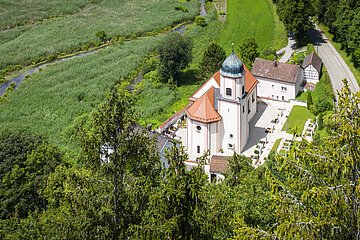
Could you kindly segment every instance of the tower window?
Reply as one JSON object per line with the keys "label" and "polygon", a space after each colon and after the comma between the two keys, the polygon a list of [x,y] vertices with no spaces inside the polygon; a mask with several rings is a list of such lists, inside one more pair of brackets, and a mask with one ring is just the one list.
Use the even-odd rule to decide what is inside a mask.
{"label": "tower window", "polygon": [[244,111],[242,111],[244,114],[245,110],[245,104],[242,109]]}
{"label": "tower window", "polygon": [[252,98],[252,102],[256,101],[255,100],[254,95],[255,93],[253,91]]}
{"label": "tower window", "polygon": [[230,88],[226,88],[226,96],[232,96],[232,89]]}
{"label": "tower window", "polygon": [[201,131],[201,126],[196,126],[196,131],[199,132]]}
{"label": "tower window", "polygon": [[231,134],[229,136],[231,140],[233,138],[233,134]]}
{"label": "tower window", "polygon": [[245,88],[243,84],[242,89],[242,94],[244,97],[245,93]]}
{"label": "tower window", "polygon": [[197,146],[197,153],[200,154],[200,146]]}

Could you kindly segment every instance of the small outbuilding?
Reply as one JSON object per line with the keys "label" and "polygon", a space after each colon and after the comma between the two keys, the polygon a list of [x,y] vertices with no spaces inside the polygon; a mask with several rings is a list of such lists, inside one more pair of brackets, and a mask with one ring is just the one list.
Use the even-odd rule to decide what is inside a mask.
{"label": "small outbuilding", "polygon": [[321,72],[322,65],[322,61],[320,57],[313,52],[312,53],[305,57],[305,58],[301,67],[303,70],[304,81],[308,83],[310,83],[317,84],[317,83],[319,80]]}

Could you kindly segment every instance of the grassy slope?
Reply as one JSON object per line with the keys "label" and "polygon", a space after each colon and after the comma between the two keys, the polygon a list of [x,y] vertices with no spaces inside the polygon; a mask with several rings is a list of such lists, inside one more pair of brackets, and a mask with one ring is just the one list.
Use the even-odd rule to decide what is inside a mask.
{"label": "grassy slope", "polygon": [[145,79],[144,84],[145,86],[141,94],[138,106],[138,110],[144,114],[141,117],[141,123],[152,123],[154,127],[157,127],[168,118],[176,112],[180,110],[188,104],[188,97],[194,93],[203,81],[196,78],[196,70],[202,58],[203,53],[210,43],[217,40],[219,31],[220,32],[222,25],[217,19],[217,14],[215,11],[208,14],[207,18],[208,26],[204,28],[194,25],[190,26],[185,35],[192,39],[193,45],[193,60],[189,67],[182,76],[183,79],[186,83],[174,89],[170,88],[167,84],[154,84],[150,81]]}
{"label": "grassy slope", "polygon": [[226,51],[228,54],[231,50],[231,43],[234,43],[236,50],[243,40],[243,39],[251,36],[255,37],[259,46],[259,51],[261,52],[265,49],[272,47],[281,47],[287,43],[283,40],[286,36],[285,31],[281,29],[281,23],[276,20],[274,14],[273,7],[268,0],[259,0],[255,1],[251,0],[227,0],[227,16],[225,26],[220,38],[219,43]]}
{"label": "grassy slope", "polygon": [[318,25],[325,34],[335,48],[339,53],[346,63],[354,75],[359,85],[360,85],[360,70],[359,68],[355,68],[353,62],[352,64],[351,56],[348,56],[345,51],[341,49],[341,43],[335,42],[331,39],[333,39],[333,35],[331,34],[326,26],[322,24],[318,24]]}
{"label": "grassy slope", "polygon": [[33,75],[22,84],[17,91],[11,93],[6,103],[1,104],[0,111],[0,131],[8,128],[27,127],[34,131],[49,137],[51,142],[62,145],[66,144],[64,137],[64,129],[73,123],[75,118],[82,114],[90,112],[103,100],[105,95],[119,78],[128,75],[132,70],[136,68],[146,54],[154,48],[159,42],[160,38],[148,38],[150,39],[129,42],[124,45],[111,47],[103,49],[96,53],[78,59],[74,59],[46,67],[45,69]]}
{"label": "grassy slope", "polygon": [[312,119],[315,117],[306,107],[300,106],[294,106],[291,111],[287,120],[287,122],[283,127],[282,131],[286,131],[286,129],[288,133],[292,133],[291,132],[290,130],[296,127],[297,127],[300,132],[301,133],[302,133],[304,126],[305,123],[307,119]]}
{"label": "grassy slope", "polygon": [[[33,58],[45,55],[49,55],[65,51],[69,49],[76,49],[89,42],[93,42],[96,40],[95,33],[103,29],[108,35],[128,35],[139,34],[160,29],[172,24],[185,18],[190,18],[196,15],[198,11],[198,1],[193,1],[184,3],[180,3],[175,0],[134,0],[130,1],[126,0],[105,0],[96,5],[90,5],[86,7],[80,12],[75,14],[43,21],[27,30],[15,28],[1,33],[0,46],[0,69],[9,64],[29,64]],[[186,13],[174,10],[177,5],[186,5],[190,11]]]}

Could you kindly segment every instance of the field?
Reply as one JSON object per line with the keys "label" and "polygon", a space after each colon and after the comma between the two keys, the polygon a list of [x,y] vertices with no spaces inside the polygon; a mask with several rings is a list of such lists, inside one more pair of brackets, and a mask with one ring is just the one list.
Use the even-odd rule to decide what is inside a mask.
{"label": "field", "polygon": [[[67,13],[74,11],[79,11],[72,14],[43,20],[32,25],[16,27],[8,30],[0,31],[0,69],[11,64],[27,65],[39,57],[60,54],[70,50],[74,51],[79,49],[86,44],[95,42],[97,40],[95,33],[99,31],[105,31],[108,36],[121,35],[119,36],[141,35],[148,32],[155,32],[177,22],[194,17],[198,12],[198,2],[194,0],[193,1],[181,3],[176,0],[134,0],[130,1],[126,0],[104,0],[97,4],[90,4],[85,6],[80,2],[77,7],[70,4],[61,4],[59,1],[58,12]],[[187,6],[189,12],[176,11],[174,7],[180,5]],[[38,17],[43,17],[50,14],[56,14],[45,10],[43,15],[37,14]],[[47,5],[47,1],[39,1],[35,1]],[[36,18],[27,15],[24,19]],[[12,16],[12,21],[21,21]],[[66,11],[67,7],[73,10]],[[24,9],[19,9],[20,14]]]}
{"label": "field", "polygon": [[309,119],[314,119],[315,117],[306,107],[300,106],[294,106],[291,111],[285,124],[282,130],[282,131],[286,131],[288,133],[292,133],[291,130],[292,129],[296,128],[298,129],[300,133],[302,133],[304,126],[304,125],[308,118]]}
{"label": "field", "polygon": [[122,77],[126,76],[140,64],[147,53],[153,50],[161,39],[157,36],[152,38],[130,42],[120,46],[115,46],[100,50],[96,53],[88,55],[82,58],[74,59],[48,66],[41,71],[33,75],[22,83],[19,88],[11,94],[6,102],[1,104],[0,111],[0,131],[11,128],[28,128],[33,131],[48,137],[52,143],[69,146],[63,131],[72,124],[75,118],[85,113],[91,112],[104,98],[114,84]]}
{"label": "field", "polygon": [[231,43],[233,43],[236,51],[246,37],[255,37],[259,46],[259,50],[260,52],[271,47],[280,48],[286,45],[286,34],[284,28],[281,27],[281,24],[276,17],[273,8],[275,7],[267,0],[260,0],[256,1],[248,0],[227,0],[227,15],[225,25],[219,41],[220,45],[225,49],[228,54],[231,50]]}

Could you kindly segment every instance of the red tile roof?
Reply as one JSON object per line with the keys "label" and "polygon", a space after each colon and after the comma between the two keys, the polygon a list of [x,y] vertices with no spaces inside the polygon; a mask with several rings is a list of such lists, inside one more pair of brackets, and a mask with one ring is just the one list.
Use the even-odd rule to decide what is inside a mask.
{"label": "red tile roof", "polygon": [[244,65],[245,75],[245,91],[249,93],[250,92],[255,88],[258,82],[256,78],[253,75],[248,69],[244,63],[243,67]]}
{"label": "red tile roof", "polygon": [[209,123],[218,121],[222,118],[221,117],[214,107],[214,87],[211,87],[203,96],[195,101],[186,111],[187,116],[191,119],[201,122],[205,123]]}

